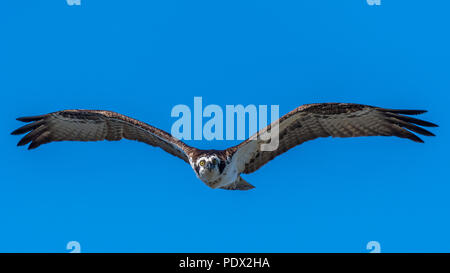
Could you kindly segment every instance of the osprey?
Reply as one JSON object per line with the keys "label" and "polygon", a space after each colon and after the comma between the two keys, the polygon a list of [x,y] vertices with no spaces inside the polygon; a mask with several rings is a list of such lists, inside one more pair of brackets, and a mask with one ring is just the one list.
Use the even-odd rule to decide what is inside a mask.
{"label": "osprey", "polygon": [[[238,145],[224,150],[202,150],[189,146],[164,131],[137,120],[111,111],[91,110],[64,110],[43,115],[17,118],[17,120],[30,123],[12,132],[13,136],[29,132],[16,145],[21,146],[30,143],[27,149],[34,149],[41,145],[55,141],[97,141],[104,140],[115,141],[123,139],[135,140],[158,147],[190,164],[198,178],[209,187],[233,190],[247,190],[255,187],[242,179],[241,174],[248,174],[254,172],[277,156],[306,141],[322,137],[394,136],[409,139],[416,142],[424,142],[412,132],[427,136],[434,136],[434,134],[418,126],[437,127],[435,124],[408,116],[425,113],[425,110],[398,110],[351,103],[319,103],[300,106]],[[256,136],[271,129],[275,123],[278,127],[279,137],[279,147],[272,151],[261,150],[261,145],[269,142]]]}

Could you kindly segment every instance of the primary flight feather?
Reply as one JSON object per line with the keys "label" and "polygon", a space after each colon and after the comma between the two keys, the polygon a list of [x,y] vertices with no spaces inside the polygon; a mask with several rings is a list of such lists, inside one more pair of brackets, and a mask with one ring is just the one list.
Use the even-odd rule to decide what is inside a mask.
{"label": "primary flight feather", "polygon": [[[240,190],[247,190],[254,187],[240,177],[241,173],[247,174],[255,171],[277,156],[306,141],[322,137],[395,136],[409,139],[416,142],[423,142],[416,134],[428,136],[435,135],[422,127],[436,127],[438,125],[409,116],[425,113],[425,110],[397,110],[350,103],[318,103],[300,106],[238,145],[224,150],[201,150],[190,146],[172,136],[168,133],[145,123],[111,111],[89,110],[64,110],[43,115],[19,118],[17,120],[30,123],[12,132],[13,136],[28,133],[19,141],[18,146],[29,144],[28,149],[34,149],[41,145],[55,141],[93,141],[108,140],[112,141],[124,139],[137,140],[158,147],[190,164],[199,179],[212,188]],[[263,151],[260,146],[268,142],[256,136],[267,131],[275,124],[279,127],[279,147],[273,151]]]}

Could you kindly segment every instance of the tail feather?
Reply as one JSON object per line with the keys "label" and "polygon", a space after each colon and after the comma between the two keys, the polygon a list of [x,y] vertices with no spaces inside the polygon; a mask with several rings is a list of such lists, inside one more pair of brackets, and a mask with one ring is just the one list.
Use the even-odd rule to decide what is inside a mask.
{"label": "tail feather", "polygon": [[239,176],[237,180],[235,182],[228,185],[224,187],[221,187],[221,189],[232,190],[249,190],[255,188],[254,186],[247,182]]}

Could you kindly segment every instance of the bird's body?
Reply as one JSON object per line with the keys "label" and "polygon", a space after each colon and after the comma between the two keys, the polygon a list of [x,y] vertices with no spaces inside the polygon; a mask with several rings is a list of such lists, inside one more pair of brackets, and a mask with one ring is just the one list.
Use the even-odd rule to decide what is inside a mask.
{"label": "bird's body", "polygon": [[[13,135],[28,133],[19,141],[18,146],[29,144],[29,149],[33,149],[43,144],[55,141],[89,141],[130,139],[135,140],[159,147],[171,154],[189,163],[198,178],[207,185],[212,188],[239,190],[246,190],[254,188],[251,184],[242,179],[241,174],[247,174],[255,171],[277,156],[306,141],[321,137],[394,136],[411,139],[416,142],[424,142],[412,132],[428,136],[434,135],[430,132],[416,125],[436,128],[435,124],[407,116],[421,114],[424,110],[397,110],[350,103],[319,103],[300,106],[240,144],[224,150],[202,150],[189,146],[164,131],[147,124],[131,118],[111,111],[89,110],[65,110],[37,116],[18,118],[18,120],[30,123],[12,132]],[[271,130],[276,126],[279,132],[279,145],[277,149],[269,151],[260,148],[263,144],[267,144],[270,140],[257,137]]]}

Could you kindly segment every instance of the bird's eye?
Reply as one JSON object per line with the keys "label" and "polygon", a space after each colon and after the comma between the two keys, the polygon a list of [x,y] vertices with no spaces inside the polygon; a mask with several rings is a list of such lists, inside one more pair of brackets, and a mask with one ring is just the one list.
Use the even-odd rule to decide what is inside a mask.
{"label": "bird's eye", "polygon": [[205,164],[205,160],[201,160],[199,164],[200,166],[204,166]]}

